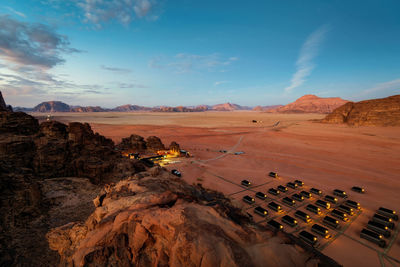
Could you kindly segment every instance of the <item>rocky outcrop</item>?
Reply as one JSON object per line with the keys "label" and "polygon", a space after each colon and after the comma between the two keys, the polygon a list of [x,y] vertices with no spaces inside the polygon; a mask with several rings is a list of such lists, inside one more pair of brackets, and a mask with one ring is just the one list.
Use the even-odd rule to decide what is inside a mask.
{"label": "rocky outcrop", "polygon": [[[54,177],[86,177],[91,186],[84,186],[80,184],[78,188],[99,188],[93,184],[118,180],[146,169],[139,161],[129,160],[116,151],[112,141],[92,131],[88,124],[74,123],[67,125],[53,121],[46,121],[39,125],[38,121],[33,117],[22,112],[0,111],[0,218],[0,266],[53,266],[58,256],[50,251],[44,237],[49,228],[58,226],[65,223],[74,216],[64,216],[51,219],[49,213],[58,202],[48,201],[47,191],[55,197],[59,196],[54,184],[46,187],[47,182]],[[70,213],[89,215],[83,210],[73,210],[82,208],[83,194],[91,194],[89,189],[85,192],[81,191],[82,196],[75,197]],[[63,193],[64,198],[72,200],[73,192]],[[67,184],[80,183],[67,178],[61,178]],[[68,210],[63,208],[60,213]]]}
{"label": "rocky outcrop", "polygon": [[[133,178],[121,181],[114,186],[106,189],[106,193],[95,198],[96,209],[86,220],[71,223],[52,229],[47,235],[50,248],[58,252],[61,257],[60,266],[307,266],[314,266],[327,263],[319,257],[297,245],[281,232],[278,236],[260,225],[255,225],[252,220],[220,193],[197,186],[192,186],[162,170],[156,178],[148,174],[142,179]],[[332,261],[330,266],[338,266]]]}
{"label": "rocky outcrop", "polygon": [[0,92],[0,111],[13,111],[13,108],[9,105],[7,106],[2,95],[1,90]]}
{"label": "rocky outcrop", "polygon": [[180,151],[180,145],[174,141],[173,140],[170,144],[168,149],[171,151],[178,152]]}
{"label": "rocky outcrop", "polygon": [[341,99],[339,97],[321,98],[314,95],[304,95],[298,99],[294,102],[278,108],[274,109],[267,110],[267,112],[276,113],[322,113],[322,114],[331,112],[335,109],[343,105],[349,101]]}
{"label": "rocky outcrop", "polygon": [[227,111],[244,110],[248,110],[252,108],[245,107],[237,104],[229,103],[225,103],[223,104],[219,104],[212,106],[212,108],[211,109],[215,111]]}
{"label": "rocky outcrop", "polygon": [[87,106],[83,107],[74,107],[70,108],[70,111],[73,112],[106,112],[110,110],[106,109],[105,109],[99,106]]}
{"label": "rocky outcrop", "polygon": [[122,151],[126,151],[128,153],[142,153],[146,151],[147,147],[146,142],[143,137],[138,135],[133,134],[129,137],[125,138],[122,139],[121,143],[117,145],[117,148]]}
{"label": "rocky outcrop", "polygon": [[152,108],[136,105],[127,104],[125,105],[119,106],[112,109],[112,111],[119,112],[124,112],[141,111],[151,111],[152,109]]}
{"label": "rocky outcrop", "polygon": [[60,101],[49,101],[47,102],[43,102],[34,107],[33,110],[35,112],[69,112],[70,110],[70,106]]}
{"label": "rocky outcrop", "polygon": [[325,117],[321,122],[328,123],[345,123],[354,126],[400,126],[400,95],[396,95],[385,98],[369,100],[353,103],[355,102],[350,102],[336,109],[330,114]]}
{"label": "rocky outcrop", "polygon": [[164,144],[162,143],[161,139],[155,136],[149,136],[146,140],[146,142],[147,150],[151,152],[156,152],[160,150],[164,150],[165,148]]}

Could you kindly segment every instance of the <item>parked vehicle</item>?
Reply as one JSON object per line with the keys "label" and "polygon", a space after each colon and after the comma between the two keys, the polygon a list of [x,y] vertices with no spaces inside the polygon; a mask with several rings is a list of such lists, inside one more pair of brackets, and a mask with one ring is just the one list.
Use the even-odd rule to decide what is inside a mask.
{"label": "parked vehicle", "polygon": [[387,217],[391,218],[395,221],[399,220],[398,219],[398,214],[397,216],[396,211],[392,210],[382,207],[380,207],[377,211],[377,213]]}
{"label": "parked vehicle", "polygon": [[285,192],[288,191],[288,188],[282,185],[280,185],[276,188],[281,192]]}
{"label": "parked vehicle", "polygon": [[296,217],[302,220],[307,223],[311,222],[312,221],[309,215],[304,212],[300,210],[298,210],[294,213],[295,217]]}
{"label": "parked vehicle", "polygon": [[304,241],[310,245],[313,246],[317,244],[317,237],[314,235],[306,231],[302,231],[299,233],[299,237]]}
{"label": "parked vehicle", "polygon": [[301,191],[300,194],[304,196],[306,198],[311,198],[312,194],[306,191]]}
{"label": "parked vehicle", "polygon": [[350,207],[357,209],[361,209],[360,203],[359,203],[355,201],[350,200],[346,200],[345,204]]}
{"label": "parked vehicle", "polygon": [[304,197],[301,195],[296,193],[292,195],[292,198],[297,201],[301,202],[304,201]]}
{"label": "parked vehicle", "polygon": [[306,209],[318,215],[321,213],[321,209],[318,207],[312,204],[310,204],[306,206]]}
{"label": "parked vehicle", "polygon": [[268,191],[268,193],[269,193],[276,196],[279,195],[280,191],[276,189],[272,188],[271,187]]}
{"label": "parked vehicle", "polygon": [[301,187],[301,186],[305,185],[303,184],[305,183],[300,180],[295,180],[294,183]]}
{"label": "parked vehicle", "polygon": [[328,229],[324,227],[317,224],[315,224],[311,227],[311,231],[316,233],[322,236],[327,239],[328,238],[330,238],[331,234],[330,236]]}
{"label": "parked vehicle", "polygon": [[391,233],[389,228],[383,224],[381,223],[370,220],[367,225],[367,228],[376,232],[382,235],[387,238],[390,237]]}
{"label": "parked vehicle", "polygon": [[336,229],[337,228],[339,227],[339,221],[336,219],[329,216],[325,216],[323,220],[323,223],[331,227]]}
{"label": "parked vehicle", "polygon": [[288,197],[286,197],[282,199],[283,202],[291,206],[295,205],[295,201],[292,199]]}
{"label": "parked vehicle", "polygon": [[335,217],[341,219],[343,221],[347,222],[349,220],[347,216],[348,215],[343,212],[336,209],[335,209],[333,210],[332,210],[331,214]]}
{"label": "parked vehicle", "polygon": [[341,211],[342,211],[349,215],[353,215],[354,213],[354,209],[352,208],[342,204],[343,205],[339,205],[337,208]]}
{"label": "parked vehicle", "polygon": [[247,180],[242,180],[241,183],[243,185],[249,187],[251,184],[252,183]]}
{"label": "parked vehicle", "polygon": [[243,197],[243,201],[249,204],[251,204],[255,203],[255,199],[247,195]]}
{"label": "parked vehicle", "polygon": [[386,244],[385,240],[382,239],[382,235],[373,231],[369,230],[365,228],[361,231],[360,236],[360,237],[370,241],[377,244],[382,248],[386,246]]}
{"label": "parked vehicle", "polygon": [[269,212],[265,209],[259,206],[255,208],[254,211],[255,213],[263,217],[265,217],[268,213]]}
{"label": "parked vehicle", "polygon": [[273,172],[271,172],[270,171],[269,176],[273,178],[278,178],[278,177],[277,173]]}
{"label": "parked vehicle", "polygon": [[272,219],[273,220],[268,221],[267,224],[268,225],[274,229],[277,230],[281,230],[283,229],[283,225],[276,221]]}
{"label": "parked vehicle", "polygon": [[383,224],[389,228],[392,229],[394,229],[394,223],[393,223],[391,218],[386,217],[376,213],[376,214],[373,215],[372,220]]}
{"label": "parked vehicle", "polygon": [[359,193],[365,193],[365,192],[364,188],[359,187],[357,186],[353,186],[351,189],[351,190],[356,192]]}
{"label": "parked vehicle", "polygon": [[265,193],[261,192],[258,192],[254,195],[258,198],[264,200],[268,197],[267,196]]}
{"label": "parked vehicle", "polygon": [[347,198],[347,195],[345,191],[337,189],[336,188],[333,192],[333,194],[343,198]]}
{"label": "parked vehicle", "polygon": [[277,212],[281,212],[283,211],[281,206],[274,202],[270,202],[268,205],[268,207]]}
{"label": "parked vehicle", "polygon": [[171,173],[176,176],[179,177],[181,177],[181,172],[177,171],[179,170],[174,169],[170,171],[172,172]]}
{"label": "parked vehicle", "polygon": [[317,195],[321,195],[322,193],[322,191],[318,189],[314,188],[312,188],[311,187],[310,192]]}
{"label": "parked vehicle", "polygon": [[298,223],[296,219],[288,215],[286,215],[282,217],[282,222],[283,222],[291,226],[291,227],[295,227]]}
{"label": "parked vehicle", "polygon": [[299,186],[297,184],[292,182],[289,182],[285,185],[288,187],[294,189],[295,189]]}
{"label": "parked vehicle", "polygon": [[337,198],[330,195],[326,195],[324,198],[325,200],[333,204],[336,204],[338,200]]}
{"label": "parked vehicle", "polygon": [[317,205],[326,209],[330,209],[330,203],[327,202],[322,200],[318,200],[316,201],[316,205]]}

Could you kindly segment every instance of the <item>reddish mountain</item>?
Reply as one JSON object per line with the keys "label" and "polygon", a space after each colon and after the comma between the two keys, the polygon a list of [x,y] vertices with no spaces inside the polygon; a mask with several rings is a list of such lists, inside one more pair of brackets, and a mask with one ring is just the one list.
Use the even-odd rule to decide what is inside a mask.
{"label": "reddish mountain", "polygon": [[70,110],[70,106],[60,101],[49,101],[47,102],[43,102],[34,107],[33,110],[35,112],[69,112]]}
{"label": "reddish mountain", "polygon": [[385,98],[369,100],[353,103],[355,102],[349,102],[342,106],[336,109],[330,114],[323,119],[323,122],[328,123],[346,123],[350,125],[359,126],[400,126],[400,95],[396,95]]}
{"label": "reddish mountain", "polygon": [[341,99],[342,98],[337,97],[321,98],[314,95],[304,95],[295,101],[284,106],[274,109],[268,111],[268,112],[287,113],[330,113],[335,109],[343,105],[349,101]]}
{"label": "reddish mountain", "polygon": [[99,106],[89,106],[85,107],[76,107],[70,108],[70,111],[73,112],[105,112],[110,110],[106,109],[105,109]]}
{"label": "reddish mountain", "polygon": [[218,104],[211,107],[212,110],[217,111],[227,111],[244,110],[249,110],[250,108],[231,103],[227,102],[229,103]]}
{"label": "reddish mountain", "polygon": [[125,104],[127,105],[122,105],[112,109],[111,111],[120,112],[124,112],[141,111],[150,111],[151,109],[152,108],[137,105]]}

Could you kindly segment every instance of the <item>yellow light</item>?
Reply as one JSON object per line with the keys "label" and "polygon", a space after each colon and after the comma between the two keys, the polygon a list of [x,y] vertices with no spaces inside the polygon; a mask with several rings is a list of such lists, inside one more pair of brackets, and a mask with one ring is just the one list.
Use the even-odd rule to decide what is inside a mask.
{"label": "yellow light", "polygon": [[294,223],[297,223],[297,220],[294,220]]}
{"label": "yellow light", "polygon": [[309,218],[311,216],[307,215],[306,214],[306,218]]}
{"label": "yellow light", "polygon": [[381,235],[379,235],[380,240],[383,236]]}
{"label": "yellow light", "polygon": [[267,214],[266,210],[265,212],[264,210],[264,214]]}
{"label": "yellow light", "polygon": [[328,232],[328,230],[325,230],[326,235]]}
{"label": "yellow light", "polygon": [[387,228],[389,227],[385,226],[385,230],[389,229]]}
{"label": "yellow light", "polygon": [[280,225],[280,229],[284,228],[282,227],[284,226]]}
{"label": "yellow light", "polygon": [[389,222],[393,221],[391,220],[393,219],[389,218]]}
{"label": "yellow light", "polygon": [[254,197],[253,199],[252,197],[252,201],[255,201]]}
{"label": "yellow light", "polygon": [[346,192],[343,192],[344,195],[346,195]]}
{"label": "yellow light", "polygon": [[396,211],[393,211],[393,214],[396,214]]}
{"label": "yellow light", "polygon": [[313,240],[316,241],[317,239],[318,238],[314,237]]}
{"label": "yellow light", "polygon": [[336,220],[336,224],[338,224],[340,222]]}

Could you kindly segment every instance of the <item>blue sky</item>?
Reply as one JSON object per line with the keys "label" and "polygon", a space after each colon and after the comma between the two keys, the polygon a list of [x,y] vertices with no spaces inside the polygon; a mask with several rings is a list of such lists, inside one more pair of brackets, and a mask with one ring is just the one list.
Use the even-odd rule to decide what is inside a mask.
{"label": "blue sky", "polygon": [[73,0],[69,1],[53,0],[2,0],[0,6],[0,87],[9,104],[30,107],[43,101],[60,100],[73,105],[96,105],[111,107],[128,103],[148,106],[165,105],[192,105],[231,102],[249,106],[283,104],[290,102],[305,94],[315,94],[322,97],[337,96],[354,101],[400,94],[400,1],[232,1],[146,0]]}

